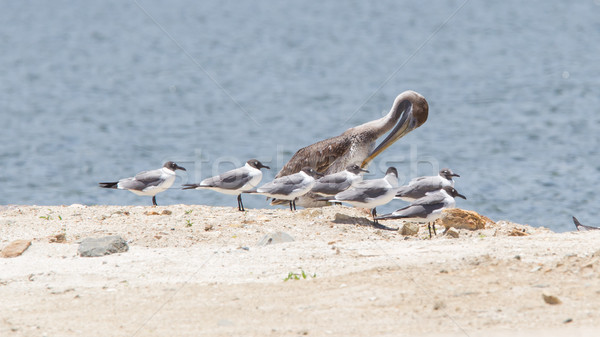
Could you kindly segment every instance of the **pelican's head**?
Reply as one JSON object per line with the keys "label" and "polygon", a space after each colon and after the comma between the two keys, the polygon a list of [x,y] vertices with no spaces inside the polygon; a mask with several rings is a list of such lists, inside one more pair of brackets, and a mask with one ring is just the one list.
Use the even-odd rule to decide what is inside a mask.
{"label": "pelican's head", "polygon": [[381,143],[376,147],[362,163],[360,167],[366,167],[370,161],[398,140],[413,130],[425,123],[428,117],[428,104],[424,97],[415,91],[408,90],[397,96],[391,109],[390,114],[391,119],[397,120],[395,127]]}

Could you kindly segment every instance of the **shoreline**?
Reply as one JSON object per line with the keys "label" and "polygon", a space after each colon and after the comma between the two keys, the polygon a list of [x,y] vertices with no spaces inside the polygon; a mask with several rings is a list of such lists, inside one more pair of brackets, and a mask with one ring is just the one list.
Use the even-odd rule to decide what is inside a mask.
{"label": "shoreline", "polygon": [[[545,331],[557,335],[576,332],[583,336],[594,336],[600,315],[594,307],[600,298],[600,246],[600,231],[555,233],[547,229],[499,221],[493,226],[478,230],[458,229],[458,239],[440,233],[429,240],[426,225],[421,225],[416,236],[369,226],[367,211],[339,206],[291,211],[285,209],[249,209],[242,214],[236,208],[185,205],[151,206],[15,206],[0,206],[0,249],[15,239],[32,240],[32,244],[20,257],[0,259],[0,295],[4,300],[0,306],[0,335],[15,336],[42,335],[105,335],[106,330],[117,336],[205,335],[209,336],[320,335],[362,336],[367,335],[457,336],[502,335],[502,331],[531,331],[531,335]],[[85,238],[119,234],[129,243],[129,251],[101,257],[85,258],[77,255],[78,242]],[[264,235],[281,230],[292,237],[295,241],[263,246],[256,245]],[[543,295],[557,297],[562,304],[551,305],[545,302]],[[525,236],[509,236],[514,229],[524,232]],[[397,228],[400,222],[387,221],[386,226]],[[64,242],[52,241],[58,234],[64,234]]]}

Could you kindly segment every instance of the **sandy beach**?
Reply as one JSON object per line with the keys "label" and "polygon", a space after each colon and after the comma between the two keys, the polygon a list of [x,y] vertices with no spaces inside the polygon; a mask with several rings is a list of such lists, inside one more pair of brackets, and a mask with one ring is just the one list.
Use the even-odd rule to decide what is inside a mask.
{"label": "sandy beach", "polygon": [[[597,336],[600,316],[600,231],[557,233],[544,229],[502,221],[479,230],[459,229],[457,238],[445,235],[438,226],[438,235],[430,239],[423,224],[416,235],[403,235],[394,229],[402,225],[397,221],[384,222],[391,229],[371,227],[367,211],[340,206],[292,211],[287,209],[238,211],[234,208],[179,205],[153,207],[72,205],[68,206],[3,206],[0,210],[0,250],[14,240],[31,240],[31,246],[19,257],[0,259],[0,336],[410,336],[565,336]],[[82,238],[118,235],[128,241],[129,251],[101,257],[80,257],[76,251]],[[256,245],[264,236],[277,230],[290,235],[295,241],[261,246]]]}

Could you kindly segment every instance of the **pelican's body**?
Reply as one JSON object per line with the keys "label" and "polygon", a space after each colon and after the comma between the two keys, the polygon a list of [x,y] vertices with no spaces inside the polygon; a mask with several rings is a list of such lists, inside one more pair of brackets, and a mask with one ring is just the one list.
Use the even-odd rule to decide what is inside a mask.
{"label": "pelican's body", "polygon": [[[376,120],[351,128],[338,136],[323,140],[298,150],[275,177],[281,177],[296,173],[304,167],[309,166],[326,175],[343,171],[349,165],[356,163],[361,163],[361,167],[365,168],[371,160],[400,138],[421,125],[428,119],[428,104],[424,97],[416,92],[408,90],[397,96],[389,113],[385,116]],[[326,206],[327,202],[317,201],[318,197],[310,193],[298,199],[298,204],[307,207]],[[376,147],[377,140],[391,130],[390,134]]]}

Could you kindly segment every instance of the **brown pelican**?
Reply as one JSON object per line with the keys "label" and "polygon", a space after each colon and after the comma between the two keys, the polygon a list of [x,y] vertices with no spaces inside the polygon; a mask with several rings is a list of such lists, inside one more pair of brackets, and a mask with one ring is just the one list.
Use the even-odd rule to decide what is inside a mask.
{"label": "brown pelican", "polygon": [[[304,167],[309,166],[326,175],[342,171],[349,165],[359,163],[363,169],[378,155],[402,137],[426,122],[428,115],[428,104],[424,97],[416,92],[408,90],[398,95],[395,100],[389,113],[383,117],[349,129],[338,136],[323,140],[298,150],[283,168],[279,172],[276,177],[286,176],[298,172]],[[327,202],[317,201],[315,196],[310,193],[298,199],[298,205],[309,207],[325,206]],[[390,130],[392,130],[382,142],[376,146],[376,141]],[[274,200],[272,204],[280,204],[280,200]]]}

